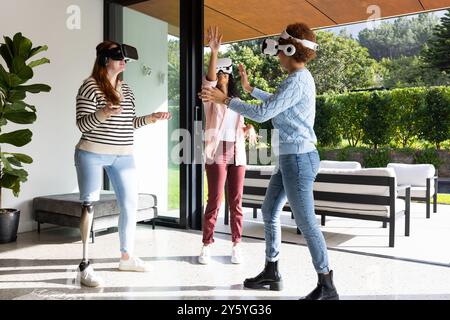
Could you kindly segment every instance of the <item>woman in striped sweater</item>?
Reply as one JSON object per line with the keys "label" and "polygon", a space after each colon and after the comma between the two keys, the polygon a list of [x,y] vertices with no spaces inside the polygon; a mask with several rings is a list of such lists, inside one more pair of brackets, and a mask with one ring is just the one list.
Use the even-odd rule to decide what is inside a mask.
{"label": "woman in striped sweater", "polygon": [[84,81],[78,92],[76,110],[76,123],[82,134],[81,138],[75,149],[75,164],[77,172],[80,195],[80,199],[83,203],[83,210],[80,227],[84,244],[83,259],[78,270],[81,284],[92,287],[100,286],[103,282],[95,273],[88,260],[87,253],[88,235],[92,224],[93,212],[92,203],[99,200],[103,174],[103,169],[105,169],[112,183],[120,209],[119,230],[121,258],[119,265],[119,270],[148,272],[148,267],[140,258],[132,256],[136,223],[136,215],[138,199],[138,178],[133,154],[134,131],[146,125],[171,118],[170,113],[160,112],[138,118],[135,113],[135,99],[132,91],[129,86],[119,80],[119,75],[125,71],[126,61],[120,44],[113,42],[107,41],[97,45],[97,57],[91,77]]}

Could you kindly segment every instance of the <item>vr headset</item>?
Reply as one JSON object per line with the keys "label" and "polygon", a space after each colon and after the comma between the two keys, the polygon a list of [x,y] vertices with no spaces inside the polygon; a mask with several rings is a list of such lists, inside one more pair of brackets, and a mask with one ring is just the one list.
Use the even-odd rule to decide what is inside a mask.
{"label": "vr headset", "polygon": [[232,62],[233,61],[229,58],[220,58],[222,59],[218,59],[216,70],[216,73],[222,72],[227,74],[231,75],[233,71]]}
{"label": "vr headset", "polygon": [[296,52],[296,47],[291,44],[282,45],[278,43],[281,38],[286,40],[291,39],[298,43],[301,43],[305,47],[315,51],[317,51],[318,47],[319,47],[317,43],[304,39],[298,39],[293,37],[289,35],[287,31],[284,31],[280,36],[279,40],[265,39],[262,44],[262,52],[267,55],[272,56],[276,56],[282,50],[286,56],[293,56]]}
{"label": "vr headset", "polygon": [[117,61],[125,60],[125,62],[136,61],[139,59],[138,52],[136,48],[125,44],[116,43],[117,47],[101,50],[97,52],[97,56],[100,56],[99,63],[102,66],[106,66],[108,59],[111,59]]}

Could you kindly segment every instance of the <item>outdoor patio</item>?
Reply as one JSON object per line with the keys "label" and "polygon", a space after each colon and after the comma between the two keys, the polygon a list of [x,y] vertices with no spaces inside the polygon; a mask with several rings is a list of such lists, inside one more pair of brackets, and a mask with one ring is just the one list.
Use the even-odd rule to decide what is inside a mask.
{"label": "outdoor patio", "polygon": [[[201,233],[196,231],[184,231],[158,227],[153,231],[149,225],[138,226],[136,253],[153,266],[153,271],[147,274],[118,272],[118,232],[99,235],[89,251],[96,269],[106,282],[105,287],[94,289],[82,288],[75,283],[75,271],[81,252],[81,243],[77,229],[58,228],[45,230],[40,235],[35,232],[20,234],[17,242],[2,246],[0,257],[0,299],[259,299],[295,299],[309,292],[314,286],[317,279],[311,264],[309,254],[302,237],[297,235],[289,213],[284,215],[283,240],[287,242],[283,244],[280,266],[286,288],[280,292],[242,289],[242,281],[260,271],[264,261],[264,240],[254,238],[262,236],[262,223],[253,219],[251,210],[246,209],[244,231],[247,236],[242,243],[246,259],[242,265],[231,265],[229,258],[231,246],[228,235],[218,232],[213,251],[213,262],[206,266],[197,264],[197,256],[201,247]],[[414,203],[412,207],[411,237],[403,237],[402,228],[397,228],[396,244],[394,249],[387,246],[387,229],[381,228],[381,223],[333,218],[327,219],[327,226],[322,228],[328,244],[331,265],[335,272],[335,282],[342,299],[450,299],[450,283],[442,279],[450,279],[450,252],[447,247],[450,242],[450,206],[440,205],[430,219],[425,219],[425,204]],[[223,226],[223,216],[217,229],[227,233],[229,228]]]}

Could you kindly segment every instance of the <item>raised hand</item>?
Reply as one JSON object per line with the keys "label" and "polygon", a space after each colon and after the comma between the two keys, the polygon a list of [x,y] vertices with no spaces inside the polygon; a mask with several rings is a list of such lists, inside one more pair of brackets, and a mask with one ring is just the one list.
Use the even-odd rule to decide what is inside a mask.
{"label": "raised hand", "polygon": [[219,29],[217,26],[213,28],[213,27],[210,26],[208,29],[207,40],[210,48],[212,52],[218,53],[221,45],[222,43],[223,37],[220,33],[219,35]]}
{"label": "raised hand", "polygon": [[248,79],[248,75],[245,68],[243,64],[239,64],[239,69],[241,81],[242,88],[248,93],[250,93],[253,91],[253,87],[251,87]]}
{"label": "raised hand", "polygon": [[111,103],[107,103],[107,105],[106,106],[102,108],[103,113],[109,118],[110,117],[113,115],[120,115],[122,112],[123,111],[123,107],[119,105],[120,106],[115,106]]}

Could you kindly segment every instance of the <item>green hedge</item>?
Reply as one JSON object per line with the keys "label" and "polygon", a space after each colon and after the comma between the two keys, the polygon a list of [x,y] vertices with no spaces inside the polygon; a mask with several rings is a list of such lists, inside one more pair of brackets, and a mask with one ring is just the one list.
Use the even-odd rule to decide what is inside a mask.
{"label": "green hedge", "polygon": [[425,140],[439,149],[443,142],[450,140],[450,87],[421,87],[390,90],[355,92],[331,96],[324,95],[317,97],[316,118],[315,130],[318,138],[319,145],[323,147],[335,146],[338,140],[345,139],[349,145],[355,147],[364,143],[376,149],[380,147],[395,146],[406,148],[410,146],[419,139]]}

